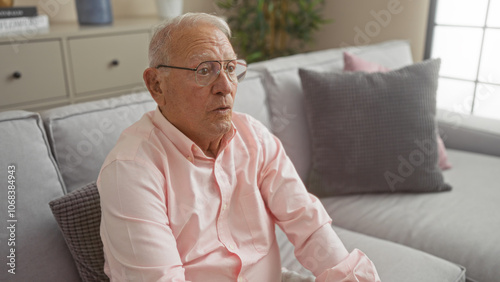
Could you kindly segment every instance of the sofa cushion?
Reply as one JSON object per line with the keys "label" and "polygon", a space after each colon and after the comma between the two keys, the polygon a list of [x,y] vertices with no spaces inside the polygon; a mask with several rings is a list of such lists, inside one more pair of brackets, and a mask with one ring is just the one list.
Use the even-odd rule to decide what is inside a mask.
{"label": "sofa cushion", "polygon": [[[352,71],[375,72],[387,72],[391,70],[379,64],[374,63],[363,59],[355,55],[351,54],[345,51],[343,55],[344,61],[344,71]],[[444,170],[451,168],[451,165],[447,159],[446,150],[444,143],[438,133],[437,133],[438,158],[439,156],[438,164],[441,169]]]}
{"label": "sofa cushion", "polygon": [[443,172],[446,181],[452,185],[454,190],[449,193],[429,194],[361,194],[321,199],[327,211],[334,219],[335,224],[343,228],[406,245],[434,255],[463,266],[467,269],[467,277],[477,281],[497,281],[500,276],[500,255],[500,245],[497,238],[500,233],[500,214],[498,210],[500,199],[500,157],[491,156],[455,150],[448,148],[448,155],[455,168]]}
{"label": "sofa cushion", "polygon": [[348,52],[344,52],[343,54],[344,66],[344,71],[353,71],[376,72],[386,72],[390,70],[384,66],[363,59],[358,56],[352,54]]}
{"label": "sofa cushion", "polygon": [[300,74],[305,95],[306,114],[308,118],[312,141],[312,157],[313,161],[307,184],[309,191],[321,197],[364,192],[430,192],[450,190],[450,186],[444,183],[438,164],[438,156],[435,121],[437,83],[440,61],[437,59],[405,67],[401,69],[385,73],[344,72],[322,73],[300,69]]}
{"label": "sofa cushion", "polygon": [[[0,281],[77,281],[79,276],[66,245],[48,206],[49,201],[64,194],[64,186],[60,175],[50,151],[41,119],[38,114],[22,111],[8,111],[0,113],[0,165],[2,169],[0,187],[0,207],[2,218],[0,225],[0,241],[2,245],[2,270],[0,274]],[[15,178],[11,183],[7,182],[9,169]],[[15,268],[15,275],[8,272],[11,267]],[[14,202],[9,203],[8,199]]]}
{"label": "sofa cushion", "polygon": [[[455,264],[442,259],[414,249],[401,245],[344,229],[336,226],[332,226],[346,247],[349,252],[357,248],[364,252],[373,262],[382,281],[413,282],[440,282],[444,281],[457,282],[465,282],[465,269]],[[281,258],[283,267],[299,273],[303,275],[311,275],[311,273],[300,264],[293,254],[294,247],[287,239],[284,233],[278,228],[276,228],[277,241],[279,245]]]}
{"label": "sofa cushion", "polygon": [[103,161],[116,142],[119,136],[124,129],[139,119],[146,112],[155,108],[156,104],[147,92],[137,93],[114,98],[65,106],[45,111],[41,113],[54,155],[58,164],[68,192],[72,191],[97,179]]}
{"label": "sofa cushion", "polygon": [[267,105],[266,93],[263,87],[262,82],[261,73],[256,71],[248,70],[245,79],[239,83],[237,92],[236,97],[234,103],[234,110],[240,112],[248,114],[259,120],[261,122],[267,127],[270,128],[269,111]]}
{"label": "sofa cushion", "polygon": [[49,204],[55,218],[58,223],[67,244],[76,263],[82,281],[110,281],[104,272],[104,260],[103,245],[100,236],[100,222],[101,218],[100,199],[96,184],[94,182],[87,185],[50,202]]}
{"label": "sofa cushion", "polygon": [[265,70],[264,87],[268,96],[271,118],[271,128],[273,132],[281,141],[287,153],[294,164],[301,178],[305,181],[308,173],[311,162],[310,142],[306,119],[304,112],[304,99],[298,72],[299,68],[312,67],[318,70],[330,71],[335,70],[342,70],[343,66],[342,51],[348,51],[366,60],[381,64],[389,68],[397,68],[413,63],[409,43],[405,41],[397,40],[367,46],[355,47],[350,47],[344,50],[340,49],[332,49],[273,59],[265,62],[254,64],[253,69]]}

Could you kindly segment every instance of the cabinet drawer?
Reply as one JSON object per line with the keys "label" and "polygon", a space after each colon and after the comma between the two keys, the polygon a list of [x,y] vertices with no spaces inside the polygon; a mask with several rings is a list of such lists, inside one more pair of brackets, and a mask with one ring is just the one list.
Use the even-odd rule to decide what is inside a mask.
{"label": "cabinet drawer", "polygon": [[107,89],[127,87],[136,84],[142,83],[142,74],[144,70],[148,65],[147,53],[149,41],[149,36],[147,32],[142,33],[138,33],[86,38],[74,38],[69,40],[70,58],[71,62],[75,93],[79,95]]}
{"label": "cabinet drawer", "polygon": [[21,103],[40,101],[51,98],[66,97],[67,95],[62,57],[62,54],[60,41],[56,40],[54,41],[36,42],[4,44],[0,45],[0,61],[2,66],[0,69],[0,106],[6,106]]}

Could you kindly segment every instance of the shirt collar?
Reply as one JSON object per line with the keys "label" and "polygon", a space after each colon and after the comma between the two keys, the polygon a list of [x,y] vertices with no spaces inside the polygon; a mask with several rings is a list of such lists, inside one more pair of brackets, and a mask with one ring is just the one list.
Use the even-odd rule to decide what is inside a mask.
{"label": "shirt collar", "polygon": [[[161,131],[188,160],[193,160],[197,157],[207,158],[202,149],[172,124],[163,115],[158,106],[154,112],[153,119],[154,125]],[[232,129],[227,133],[223,136],[218,154],[219,156],[221,153],[231,141],[237,132],[236,128],[232,121]]]}

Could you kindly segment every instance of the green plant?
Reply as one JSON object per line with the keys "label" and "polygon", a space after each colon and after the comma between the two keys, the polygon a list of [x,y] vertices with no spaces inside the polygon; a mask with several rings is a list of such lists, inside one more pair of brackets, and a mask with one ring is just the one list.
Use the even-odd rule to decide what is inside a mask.
{"label": "green plant", "polygon": [[321,12],[324,5],[324,0],[224,0],[217,3],[220,8],[226,11],[227,20],[233,32],[234,45],[237,50],[249,63],[292,54],[303,51],[306,45],[313,42],[313,33],[318,30],[321,26],[329,21],[322,17]]}

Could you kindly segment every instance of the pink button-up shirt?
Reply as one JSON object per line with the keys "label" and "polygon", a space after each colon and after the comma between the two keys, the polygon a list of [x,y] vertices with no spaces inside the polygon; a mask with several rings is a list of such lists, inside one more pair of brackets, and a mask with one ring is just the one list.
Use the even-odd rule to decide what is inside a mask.
{"label": "pink button-up shirt", "polygon": [[[216,159],[207,157],[200,148],[174,126],[157,109],[146,114],[137,122],[123,132],[117,144],[105,160],[97,182],[101,199],[102,218],[101,225],[101,236],[104,247],[106,274],[115,281],[282,281],[279,249],[275,237],[275,223],[281,227],[295,246],[295,253],[300,262],[317,276],[317,281],[378,281],[378,276],[372,262],[358,249],[349,254],[331,227],[331,220],[318,199],[307,192],[279,141],[261,124],[249,116],[233,112],[233,130],[224,136]],[[348,280],[357,275],[359,280]]]}

